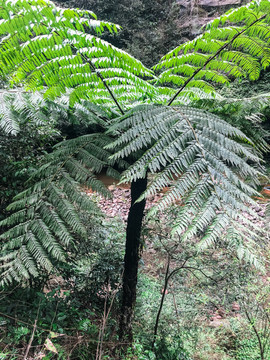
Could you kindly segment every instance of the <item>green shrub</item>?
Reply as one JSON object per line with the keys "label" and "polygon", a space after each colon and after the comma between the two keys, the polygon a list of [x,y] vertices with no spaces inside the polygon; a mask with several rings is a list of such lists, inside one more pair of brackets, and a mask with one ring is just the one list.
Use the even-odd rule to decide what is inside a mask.
{"label": "green shrub", "polygon": [[260,354],[259,351],[258,343],[257,339],[253,338],[248,338],[250,339],[239,339],[238,342],[238,348],[236,352],[236,360],[261,360]]}

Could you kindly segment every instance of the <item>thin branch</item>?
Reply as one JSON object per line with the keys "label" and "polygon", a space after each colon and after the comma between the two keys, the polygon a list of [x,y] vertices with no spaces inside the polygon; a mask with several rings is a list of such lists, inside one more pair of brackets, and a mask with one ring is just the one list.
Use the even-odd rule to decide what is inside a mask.
{"label": "thin branch", "polygon": [[35,332],[37,327],[37,323],[40,309],[40,301],[39,304],[36,318],[34,322],[33,328],[30,340],[27,346],[25,354],[23,360],[27,360],[28,355],[34,339]]}
{"label": "thin branch", "polygon": [[256,327],[254,322],[251,318],[246,308],[244,308],[244,311],[247,318],[252,328],[253,329],[256,336],[259,344],[261,360],[264,360],[264,347],[262,342],[261,339],[260,335]]}
{"label": "thin branch", "polygon": [[208,63],[210,62],[216,57],[228,46],[233,43],[233,41],[246,31],[255,24],[266,17],[266,14],[257,19],[244,29],[238,33],[234,35],[232,39],[221,47],[216,53],[206,60],[205,64],[195,71],[191,77],[187,79],[180,89],[175,93],[173,97],[169,100],[168,105],[169,107],[172,103],[187,85],[201,70],[205,68]]}
{"label": "thin branch", "polygon": [[190,258],[192,258],[191,256],[189,257],[188,258],[184,260],[183,264],[179,267],[175,269],[169,274],[167,280],[168,278],[168,282],[169,280],[173,275],[184,268],[185,268],[185,265]]}
{"label": "thin branch", "polygon": [[[192,256],[189,257],[185,259],[181,266],[175,269],[170,273],[169,272],[170,263],[171,257],[169,253],[168,256],[168,260],[165,278],[162,296],[161,298],[160,305],[157,315],[155,325],[154,332],[154,336],[152,344],[152,349],[154,349],[154,347],[157,335],[157,331],[159,322],[159,320],[164,302],[167,288],[170,278],[179,271],[183,269],[187,269],[193,273],[192,270],[201,272],[206,278],[208,278],[217,283],[217,281],[211,277],[206,274],[203,270],[190,266],[185,266],[185,265],[190,258],[192,258]],[[178,317],[178,315],[177,308],[176,309],[176,313]],[[174,300],[173,298],[174,302],[175,303],[175,298]],[[173,305],[175,305],[176,308],[176,304]]]}
{"label": "thin branch", "polygon": [[156,341],[157,333],[158,328],[159,320],[161,313],[165,297],[169,278],[169,274],[170,262],[170,255],[168,255],[168,258],[166,271],[164,285],[162,293],[162,295],[159,308],[156,319],[154,330],[154,335],[152,345],[152,349],[154,349],[155,341]]}
{"label": "thin branch", "polygon": [[217,284],[218,284],[218,281],[205,273],[204,271],[198,268],[190,266],[184,266],[183,268],[191,271],[194,270],[194,271],[198,271],[203,275],[204,275],[205,278],[209,279]]}
{"label": "thin branch", "polygon": [[27,360],[28,354],[30,350],[34,337],[35,331],[36,331],[37,323],[37,319],[36,317],[34,324],[33,329],[30,340],[27,346],[27,347],[23,360]]}
{"label": "thin branch", "polygon": [[[104,339],[105,329],[107,325],[108,318],[111,312],[111,310],[117,294],[120,289],[122,282],[118,283],[116,289],[112,292],[112,296],[110,304],[107,311],[108,294],[109,290],[109,282],[108,282],[105,300],[104,305],[104,309],[102,323],[101,328],[100,326],[98,341],[96,352],[96,360],[102,360],[102,358]],[[121,278],[122,279],[123,277],[123,273],[122,271]]]}
{"label": "thin branch", "polygon": [[105,295],[104,308],[102,322],[102,324],[99,331],[98,342],[97,348],[96,351],[96,360],[101,360],[102,354],[103,341],[105,329],[106,323],[107,313],[107,309],[108,291],[108,287]]}
{"label": "thin branch", "polygon": [[154,347],[157,335],[157,331],[160,317],[163,305],[165,298],[167,288],[170,278],[177,272],[186,267],[184,266],[191,257],[186,258],[183,262],[181,266],[175,269],[170,273],[169,272],[170,263],[171,257],[169,253],[168,255],[168,260],[166,272],[165,277],[164,286],[161,300],[160,305],[156,319],[154,331],[154,336],[152,344],[152,350]]}

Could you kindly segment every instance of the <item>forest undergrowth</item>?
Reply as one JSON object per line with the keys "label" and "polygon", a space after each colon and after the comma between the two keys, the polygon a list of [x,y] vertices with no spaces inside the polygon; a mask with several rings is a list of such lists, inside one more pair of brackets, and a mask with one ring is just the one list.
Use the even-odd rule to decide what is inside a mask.
{"label": "forest undergrowth", "polygon": [[[29,288],[16,287],[0,294],[0,312],[1,346],[0,359],[96,359],[135,359],[227,360],[261,360],[258,338],[265,344],[265,355],[269,356],[267,348],[269,344],[269,271],[258,277],[258,273],[243,263],[239,264],[232,252],[224,244],[200,254],[195,254],[193,241],[184,244],[170,235],[170,224],[174,216],[173,208],[160,219],[151,218],[145,221],[141,254],[137,302],[134,325],[135,340],[133,347],[128,349],[127,354],[122,356],[117,331],[120,301],[120,290],[126,217],[130,199],[126,188],[119,188],[114,184],[109,184],[110,188],[115,198],[106,201],[93,192],[88,193],[91,198],[95,200],[106,215],[106,221],[101,212],[95,219],[95,225],[88,228],[91,241],[82,245],[69,265],[64,265],[61,275],[54,274],[49,278],[41,278]],[[265,203],[258,201],[258,207],[254,210],[260,213],[261,219],[260,228],[266,223],[264,216]],[[155,347],[152,347],[153,335],[163,294],[164,300],[158,323]],[[166,274],[173,273],[165,288]],[[159,199],[150,197],[148,207]],[[265,243],[266,250],[265,255],[269,257],[269,245]]]}

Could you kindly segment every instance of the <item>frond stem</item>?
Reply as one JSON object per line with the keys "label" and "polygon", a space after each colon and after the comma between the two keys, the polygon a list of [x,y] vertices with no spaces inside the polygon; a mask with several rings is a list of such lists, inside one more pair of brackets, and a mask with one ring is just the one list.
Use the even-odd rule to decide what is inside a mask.
{"label": "frond stem", "polygon": [[238,33],[234,35],[232,39],[221,47],[216,53],[206,60],[206,62],[200,68],[195,71],[191,77],[187,79],[180,89],[175,93],[173,97],[169,100],[168,105],[169,107],[172,103],[187,85],[201,70],[205,68],[205,66],[221,53],[228,45],[232,44],[234,40],[246,31],[255,24],[266,17],[266,14],[264,14],[264,15],[257,19],[244,29]]}
{"label": "frond stem", "polygon": [[97,75],[101,80],[103,84],[107,90],[118,108],[122,115],[126,114],[125,113],[121,107],[115,96],[102,75],[91,61],[92,60],[87,59],[84,55],[82,55],[83,59],[89,64],[92,69]]}
{"label": "frond stem", "polygon": [[[121,107],[115,96],[110,88],[106,82],[104,78],[100,73],[96,67],[92,62],[91,60],[87,58],[84,54],[80,53],[81,58],[87,63],[89,64],[91,69],[95,72],[102,82],[105,87],[108,91],[113,100],[118,108],[121,114],[124,115],[125,113]],[[71,49],[72,49],[77,53],[78,53],[77,48],[72,44],[70,44]],[[56,30],[55,32],[59,37],[60,35]]]}

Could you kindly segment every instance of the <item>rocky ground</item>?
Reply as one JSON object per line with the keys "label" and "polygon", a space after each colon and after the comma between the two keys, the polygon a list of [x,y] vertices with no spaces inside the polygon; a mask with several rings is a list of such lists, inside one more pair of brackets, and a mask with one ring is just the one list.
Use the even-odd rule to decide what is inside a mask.
{"label": "rocky ground", "polygon": [[[87,193],[92,197],[94,196],[99,205],[101,209],[107,216],[112,217],[119,217],[125,222],[127,221],[128,213],[130,205],[130,188],[128,185],[124,187],[118,187],[113,184],[108,186],[108,188],[112,194],[112,199],[105,199],[97,195],[92,193],[91,190],[87,190]],[[258,201],[257,205],[251,208],[259,215],[259,221],[257,216],[252,216],[245,212],[243,214],[251,221],[255,221],[259,227],[263,227],[265,223],[265,211],[267,199],[266,198],[266,202],[263,198]],[[146,209],[150,208],[154,205],[164,196],[164,192],[160,192],[153,197],[149,198],[146,205]]]}

